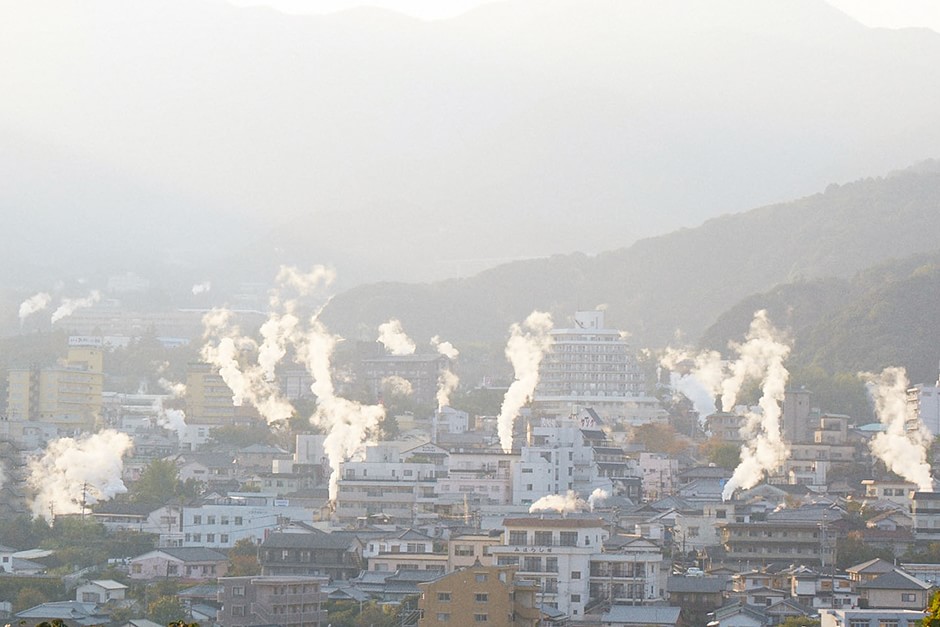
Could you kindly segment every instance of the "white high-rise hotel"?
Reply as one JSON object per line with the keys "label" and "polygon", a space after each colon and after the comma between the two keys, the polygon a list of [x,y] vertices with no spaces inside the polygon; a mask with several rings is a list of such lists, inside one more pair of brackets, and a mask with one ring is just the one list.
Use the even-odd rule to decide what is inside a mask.
{"label": "white high-rise hotel", "polygon": [[656,399],[645,395],[645,381],[631,348],[620,330],[605,328],[604,311],[576,311],[571,328],[557,328],[552,331],[553,347],[542,364],[539,383],[535,393],[535,409],[540,415],[562,417],[573,415],[583,408],[592,408],[601,416],[614,423],[622,422],[640,424],[661,418],[662,411]]}

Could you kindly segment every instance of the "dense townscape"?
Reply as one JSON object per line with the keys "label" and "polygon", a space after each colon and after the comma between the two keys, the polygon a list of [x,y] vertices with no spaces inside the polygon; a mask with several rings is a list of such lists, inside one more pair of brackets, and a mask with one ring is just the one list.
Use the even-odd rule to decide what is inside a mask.
{"label": "dense townscape", "polygon": [[[505,384],[486,376],[465,395],[455,394],[460,350],[437,337],[421,350],[395,319],[379,327],[372,341],[359,341],[318,361],[315,338],[334,338],[321,325],[302,341],[294,304],[270,314],[216,310],[151,319],[139,335],[121,331],[138,322],[115,302],[90,302],[54,320],[47,342],[60,343],[60,358],[9,369],[3,432],[4,469],[0,593],[11,621],[63,620],[67,625],[145,625],[183,619],[205,625],[436,625],[440,624],[633,625],[906,625],[922,620],[940,573],[940,508],[930,472],[931,441],[940,430],[940,385],[910,385],[898,369],[867,377],[877,420],[866,423],[833,407],[817,407],[812,390],[786,386],[787,340],[761,311],[729,357],[671,349],[652,361],[630,345],[625,334],[606,325],[604,310],[575,311],[564,326],[537,312],[510,330],[505,353],[515,375]],[[273,301],[282,305],[289,285],[315,285],[323,275],[284,268]],[[123,375],[140,359],[157,368],[135,382]],[[208,329],[197,348],[184,331],[195,323]],[[238,329],[254,325],[264,340],[252,343]],[[22,309],[24,326],[40,310]]]}

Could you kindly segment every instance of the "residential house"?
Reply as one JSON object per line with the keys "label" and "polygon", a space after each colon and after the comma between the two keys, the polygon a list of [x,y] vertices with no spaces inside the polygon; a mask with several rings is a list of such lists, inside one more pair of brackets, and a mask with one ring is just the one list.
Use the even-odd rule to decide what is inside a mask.
{"label": "residential house", "polygon": [[105,604],[111,601],[119,601],[124,600],[128,586],[112,580],[95,580],[76,587],[76,600],[85,603],[92,603]]}
{"label": "residential house", "polygon": [[363,544],[355,534],[344,532],[327,533],[319,531],[308,533],[273,533],[260,545],[259,556],[263,575],[278,576],[327,576],[330,581],[347,580],[356,577],[363,568],[364,562],[362,556]]}
{"label": "residential house", "polygon": [[601,615],[600,623],[601,627],[676,627],[680,622],[680,608],[671,606],[645,606],[623,605],[613,605]]}
{"label": "residential house", "polygon": [[898,569],[885,573],[869,581],[858,583],[856,588],[859,593],[859,605],[866,608],[921,609],[927,607],[933,586],[922,581]]}
{"label": "residential house", "polygon": [[901,610],[867,609],[851,608],[853,609],[820,609],[820,627],[889,627],[918,627],[926,614],[923,610]]}
{"label": "residential house", "polygon": [[129,561],[129,578],[136,580],[173,579],[188,581],[213,581],[217,578],[225,575],[228,565],[227,555],[212,549],[197,547],[173,547],[157,549],[133,558]]}

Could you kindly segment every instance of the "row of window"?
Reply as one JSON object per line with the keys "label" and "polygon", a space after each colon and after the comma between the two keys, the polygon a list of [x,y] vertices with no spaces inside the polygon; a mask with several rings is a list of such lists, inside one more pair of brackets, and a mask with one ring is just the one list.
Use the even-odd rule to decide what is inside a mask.
{"label": "row of window", "polygon": [[[203,541],[203,537],[201,533],[186,533],[184,537],[184,542],[193,542],[198,543]],[[207,533],[205,536],[205,543],[216,543],[216,534],[212,533]],[[221,544],[228,544],[230,540],[229,534],[219,534],[218,541]]]}
{"label": "row of window", "polygon": [[[218,519],[218,524],[225,525],[233,524],[237,526],[240,526],[244,524],[243,517],[237,516],[230,519],[229,516],[220,516]],[[203,515],[192,515],[192,525],[199,525],[203,524]],[[205,525],[213,525],[217,524],[217,517],[214,515],[207,515]]]}

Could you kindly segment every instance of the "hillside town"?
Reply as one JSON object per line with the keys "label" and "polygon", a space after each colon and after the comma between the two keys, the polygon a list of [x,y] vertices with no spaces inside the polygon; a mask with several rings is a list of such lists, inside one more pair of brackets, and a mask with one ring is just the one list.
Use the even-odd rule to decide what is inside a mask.
{"label": "hillside town", "polygon": [[[819,407],[811,389],[770,386],[785,349],[752,376],[764,387],[752,400],[743,391],[729,407],[712,395],[704,406],[691,381],[704,381],[703,359],[677,353],[651,369],[620,330],[607,327],[604,310],[577,311],[566,324],[541,328],[534,315],[511,333],[536,351],[534,388],[513,394],[528,373],[505,350],[516,374],[510,385],[462,382],[497,398],[493,415],[461,410],[448,403],[459,351],[439,340],[423,354],[394,323],[343,365],[335,387],[323,388],[319,370],[278,362],[267,395],[233,385],[233,363],[222,363],[211,349],[185,365],[185,381],[163,381],[161,390],[114,391],[123,378],[105,366],[109,353],[133,343],[123,321],[106,320],[97,306],[59,323],[68,332],[65,358],[8,370],[6,409],[0,426],[4,478],[0,508],[0,608],[11,623],[61,620],[66,625],[147,626],[177,620],[226,627],[265,625],[440,625],[444,624],[752,627],[819,624],[825,627],[905,627],[921,621],[940,579],[940,501],[929,468],[931,443],[940,431],[940,385],[906,385],[891,399],[873,391],[878,422],[863,422],[835,407]],[[352,413],[341,423],[268,419],[272,399],[319,410],[329,398],[345,407],[353,390],[390,412],[383,424],[334,456],[336,434],[355,425]],[[927,474],[911,469],[882,451],[889,436],[920,449]],[[757,316],[736,364],[744,364],[750,344],[777,347]],[[182,332],[154,337],[165,349],[187,345]],[[150,329],[176,329],[182,315]],[[761,470],[742,475],[752,455]],[[400,398],[412,409],[391,415]],[[508,422],[505,409],[520,398]],[[766,457],[778,444],[784,454]]]}

